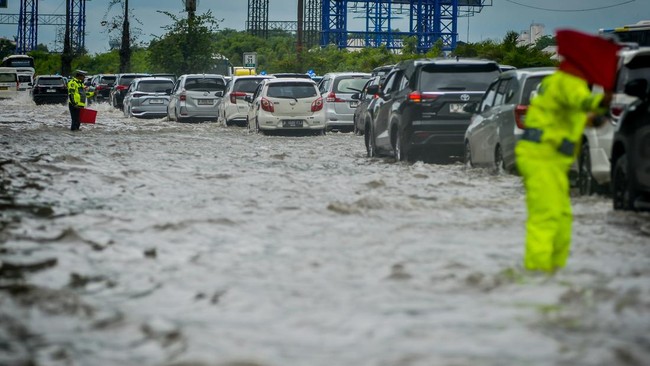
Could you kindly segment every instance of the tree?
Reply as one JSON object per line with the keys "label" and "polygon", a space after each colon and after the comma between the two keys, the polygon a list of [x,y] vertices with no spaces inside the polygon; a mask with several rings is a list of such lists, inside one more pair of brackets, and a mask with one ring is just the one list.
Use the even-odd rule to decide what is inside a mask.
{"label": "tree", "polygon": [[15,42],[12,42],[11,40],[4,38],[0,38],[0,59],[1,59],[7,56],[15,53],[16,46]]}
{"label": "tree", "polygon": [[181,19],[175,15],[164,11],[158,11],[168,16],[173,20],[173,24],[163,27],[168,33],[151,41],[149,48],[149,63],[158,67],[160,72],[168,72],[177,74],[209,72],[213,65],[212,57],[218,53],[214,39],[214,33],[218,27],[218,22],[212,15],[211,11],[189,19]]}

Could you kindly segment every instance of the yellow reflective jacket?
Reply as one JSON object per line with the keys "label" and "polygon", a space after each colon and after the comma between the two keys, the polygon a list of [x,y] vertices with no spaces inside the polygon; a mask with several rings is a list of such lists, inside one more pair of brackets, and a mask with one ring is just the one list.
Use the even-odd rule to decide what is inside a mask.
{"label": "yellow reflective jacket", "polygon": [[526,128],[534,128],[542,130],[541,142],[557,148],[565,138],[579,146],[582,134],[587,123],[587,112],[595,112],[603,115],[606,110],[599,106],[604,96],[600,94],[592,95],[588,83],[583,79],[562,71],[557,71],[542,80],[537,96],[533,98],[527,112],[525,122]]}
{"label": "yellow reflective jacket", "polygon": [[67,83],[69,104],[78,107],[85,107],[86,103],[86,98],[91,97],[95,93],[85,91],[85,85],[80,81],[75,78],[73,78]]}

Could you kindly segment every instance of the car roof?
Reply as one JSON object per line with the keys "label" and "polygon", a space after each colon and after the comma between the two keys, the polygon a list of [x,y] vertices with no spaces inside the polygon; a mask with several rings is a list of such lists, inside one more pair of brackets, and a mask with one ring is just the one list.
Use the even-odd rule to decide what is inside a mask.
{"label": "car roof", "polygon": [[173,80],[171,78],[162,76],[146,76],[148,77],[143,77],[135,79],[136,80],[139,82],[146,81],[151,81],[164,80],[171,81],[173,84]]}
{"label": "car roof", "polygon": [[495,61],[486,59],[472,58],[427,58],[425,59],[419,59],[409,60],[403,61],[398,64],[407,64],[412,63],[416,65],[433,64],[445,65],[464,64],[474,64],[478,65],[485,64],[493,64],[498,65]]}
{"label": "car roof", "polygon": [[184,77],[195,77],[214,78],[220,78],[225,79],[223,75],[221,74],[216,74],[202,73],[204,74],[198,73],[194,73],[196,74],[184,74],[179,77],[179,78]]}
{"label": "car roof", "polygon": [[325,76],[331,76],[335,77],[346,76],[371,76],[371,74],[370,73],[362,72],[333,72],[325,74]]}
{"label": "car roof", "polygon": [[518,77],[523,76],[527,76],[546,75],[550,74],[557,70],[555,67],[535,67],[533,68],[514,69],[505,71],[501,74],[501,78],[506,77],[513,75],[515,75]]}
{"label": "car roof", "polygon": [[275,76],[269,75],[243,75],[241,76],[235,76],[231,79],[233,80],[250,79],[270,79],[275,78]]}
{"label": "car roof", "polygon": [[46,77],[51,78],[63,78],[61,79],[65,78],[61,75],[55,75],[49,74],[51,75],[39,75],[35,77],[38,78],[42,78]]}
{"label": "car roof", "polygon": [[271,78],[266,81],[266,84],[282,83],[291,82],[301,82],[303,83],[317,85],[314,81],[309,78]]}

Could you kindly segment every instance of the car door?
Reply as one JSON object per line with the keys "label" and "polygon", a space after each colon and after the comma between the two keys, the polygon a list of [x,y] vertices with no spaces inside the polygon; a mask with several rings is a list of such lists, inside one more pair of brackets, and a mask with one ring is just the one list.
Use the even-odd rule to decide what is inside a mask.
{"label": "car door", "polygon": [[128,118],[128,109],[130,108],[133,91],[135,90],[137,84],[135,83],[131,83],[126,91],[125,96],[123,102],[123,111]]}
{"label": "car door", "polygon": [[183,77],[182,77],[178,79],[173,88],[170,95],[170,99],[169,103],[167,107],[167,112],[168,116],[172,116],[172,118],[174,118],[176,114],[175,113],[177,107],[178,101],[178,96],[180,88],[185,78]]}
{"label": "car door", "polygon": [[383,87],[381,92],[373,107],[374,111],[373,121],[374,135],[377,147],[382,150],[388,150],[392,148],[388,131],[387,131],[389,122],[388,119],[392,105],[392,99],[396,91],[398,85],[396,81],[401,72],[400,70],[394,70],[388,77]]}
{"label": "car door", "polygon": [[494,155],[496,147],[500,142],[499,133],[500,126],[498,117],[502,112],[509,84],[511,83],[512,78],[505,78],[500,80],[496,90],[494,101],[489,116],[485,121],[484,136],[485,146],[482,150],[485,155],[485,161],[491,164],[494,160]]}
{"label": "car door", "polygon": [[261,82],[257,87],[251,98],[253,99],[249,105],[249,108],[247,118],[248,124],[250,129],[255,129],[257,116],[257,113],[259,109],[260,101],[259,103],[260,96],[262,92],[262,89],[266,83]]}
{"label": "car door", "polygon": [[491,84],[484,95],[478,107],[478,114],[475,115],[469,128],[472,132],[469,138],[472,160],[476,164],[486,164],[486,158],[488,126],[494,117],[494,110],[493,112],[494,101],[500,80],[497,80]]}

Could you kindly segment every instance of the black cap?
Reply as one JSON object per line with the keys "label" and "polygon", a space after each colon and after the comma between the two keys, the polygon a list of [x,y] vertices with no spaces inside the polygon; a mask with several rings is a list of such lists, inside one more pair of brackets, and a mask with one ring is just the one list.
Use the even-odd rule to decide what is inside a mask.
{"label": "black cap", "polygon": [[87,72],[83,70],[77,69],[75,72],[75,76],[78,75],[83,75],[83,76],[87,75]]}

